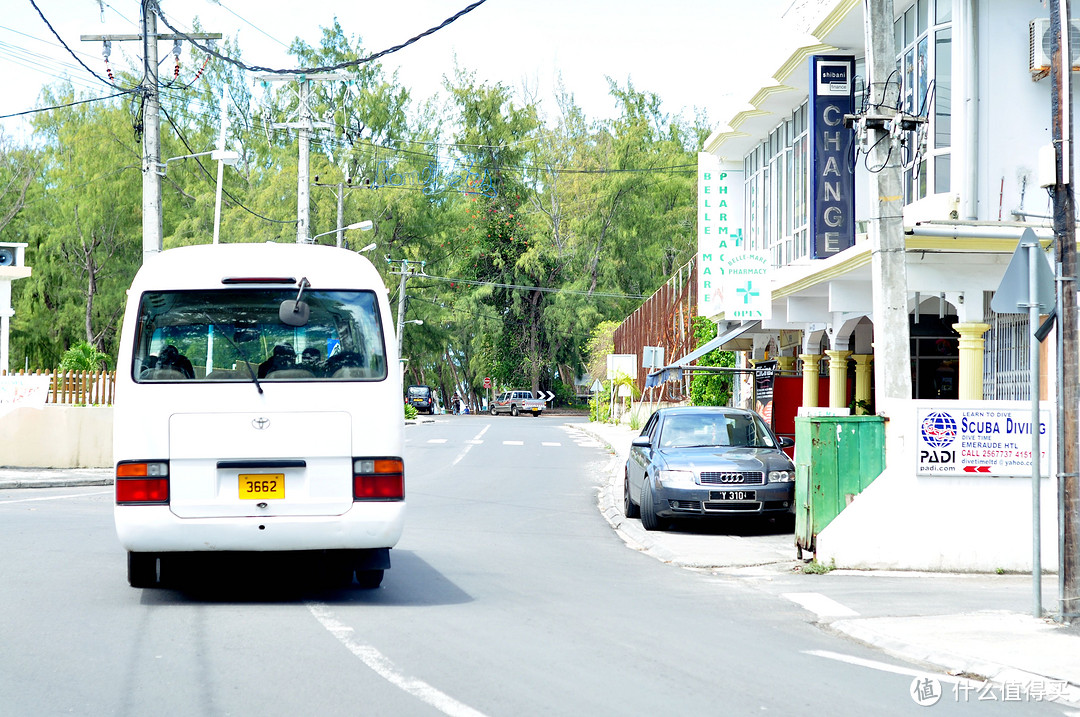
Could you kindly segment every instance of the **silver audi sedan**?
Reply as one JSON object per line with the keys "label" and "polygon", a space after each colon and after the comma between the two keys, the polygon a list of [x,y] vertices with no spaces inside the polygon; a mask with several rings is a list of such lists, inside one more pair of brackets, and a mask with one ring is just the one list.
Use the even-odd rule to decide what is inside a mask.
{"label": "silver audi sedan", "polygon": [[795,443],[789,438],[777,438],[758,414],[749,410],[721,407],[673,407],[660,409],[652,414],[639,436],[634,439],[624,472],[624,511],[627,517],[640,517],[645,530],[656,530],[668,519],[714,517],[741,515],[783,516],[794,515],[794,466],[782,449]]}

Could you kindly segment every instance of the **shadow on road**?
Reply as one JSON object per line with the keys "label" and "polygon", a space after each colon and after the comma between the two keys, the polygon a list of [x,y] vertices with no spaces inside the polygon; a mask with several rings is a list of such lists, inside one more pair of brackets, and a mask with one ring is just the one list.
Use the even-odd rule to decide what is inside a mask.
{"label": "shadow on road", "polygon": [[394,550],[391,554],[392,568],[387,571],[379,588],[363,588],[338,564],[307,554],[299,556],[279,553],[206,553],[166,557],[161,566],[162,587],[143,590],[142,604],[165,605],[195,602],[220,603],[289,603],[315,600],[330,604],[358,604],[416,606],[450,605],[471,602],[472,598],[412,551]]}

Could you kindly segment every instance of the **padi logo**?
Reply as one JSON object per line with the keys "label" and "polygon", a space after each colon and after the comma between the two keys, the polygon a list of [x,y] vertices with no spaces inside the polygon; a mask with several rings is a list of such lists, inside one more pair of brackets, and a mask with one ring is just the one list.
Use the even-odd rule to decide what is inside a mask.
{"label": "padi logo", "polygon": [[955,419],[949,414],[942,412],[932,412],[923,419],[920,429],[923,440],[930,446],[934,448],[946,448],[954,442],[957,432],[957,425]]}

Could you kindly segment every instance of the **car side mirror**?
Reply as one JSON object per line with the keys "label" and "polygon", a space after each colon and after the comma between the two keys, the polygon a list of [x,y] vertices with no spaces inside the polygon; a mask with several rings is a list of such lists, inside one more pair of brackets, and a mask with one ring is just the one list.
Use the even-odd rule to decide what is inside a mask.
{"label": "car side mirror", "polygon": [[633,439],[632,444],[633,447],[641,447],[646,448],[651,447],[651,439],[646,435],[644,436],[639,436]]}
{"label": "car side mirror", "polygon": [[795,445],[795,440],[787,436],[778,436],[779,448],[785,448],[790,447]]}

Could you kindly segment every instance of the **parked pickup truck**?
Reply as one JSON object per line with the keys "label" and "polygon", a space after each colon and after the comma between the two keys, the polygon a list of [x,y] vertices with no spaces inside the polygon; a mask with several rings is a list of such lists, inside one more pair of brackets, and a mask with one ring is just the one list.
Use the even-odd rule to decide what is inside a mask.
{"label": "parked pickup truck", "polygon": [[531,391],[525,390],[514,390],[504,392],[497,395],[490,407],[490,412],[493,416],[502,413],[508,413],[512,416],[516,416],[521,412],[530,412],[534,416],[540,416],[546,405],[546,401],[542,399],[534,399]]}

